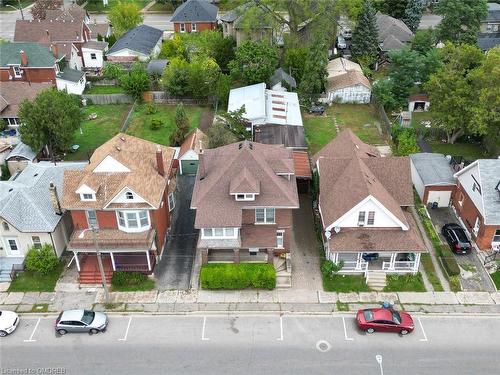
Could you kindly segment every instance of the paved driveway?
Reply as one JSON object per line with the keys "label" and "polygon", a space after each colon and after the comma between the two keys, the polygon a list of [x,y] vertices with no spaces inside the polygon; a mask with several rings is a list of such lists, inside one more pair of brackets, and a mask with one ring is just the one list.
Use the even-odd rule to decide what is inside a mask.
{"label": "paved driveway", "polygon": [[178,176],[177,181],[176,204],[172,220],[173,220],[171,232],[167,239],[162,258],[155,269],[156,285],[159,290],[164,290],[177,289],[186,290],[190,288],[191,273],[196,252],[197,232],[194,228],[195,210],[190,209],[191,198],[195,179],[195,176]]}
{"label": "paved driveway", "polygon": [[[476,254],[476,250],[474,248],[471,253],[466,255],[454,255],[461,268],[461,283],[464,291],[494,291],[496,290],[484,267]],[[429,210],[433,223],[439,233],[440,238],[443,243],[448,244],[440,232],[444,224],[449,223],[459,223],[459,222],[451,208],[439,208]]]}

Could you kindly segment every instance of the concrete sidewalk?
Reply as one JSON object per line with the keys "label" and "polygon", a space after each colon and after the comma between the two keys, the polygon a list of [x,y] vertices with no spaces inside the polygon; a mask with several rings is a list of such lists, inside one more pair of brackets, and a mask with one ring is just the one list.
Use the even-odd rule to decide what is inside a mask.
{"label": "concrete sidewalk", "polygon": [[411,292],[389,293],[380,292],[358,293],[340,293],[305,290],[215,291],[196,290],[186,291],[175,291],[115,292],[111,293],[111,304],[105,306],[104,291],[99,289],[90,289],[73,292],[31,293],[0,292],[0,309],[13,310],[23,313],[32,312],[54,312],[71,308],[84,308],[100,310],[132,312],[149,312],[168,313],[254,311],[281,312],[326,313],[336,311],[354,311],[360,308],[377,306],[383,301],[392,301],[397,308],[409,311],[452,313],[475,313],[500,314],[500,292],[429,292],[417,293]]}

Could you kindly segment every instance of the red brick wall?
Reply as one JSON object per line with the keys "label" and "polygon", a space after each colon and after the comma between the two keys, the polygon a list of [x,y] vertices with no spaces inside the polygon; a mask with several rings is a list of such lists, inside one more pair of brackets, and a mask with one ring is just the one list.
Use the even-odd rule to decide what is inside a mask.
{"label": "red brick wall", "polygon": [[[276,209],[275,213],[275,217],[277,229],[285,230],[284,241],[284,247],[287,252],[290,248],[291,235],[293,223],[292,209]],[[248,209],[242,211],[242,225],[255,224],[255,209]],[[272,236],[275,237],[275,235]]]}
{"label": "red brick wall", "polygon": [[444,186],[426,186],[424,190],[424,195],[422,201],[422,202],[427,203],[429,203],[427,201],[429,193],[429,191],[447,191],[451,190],[453,196],[453,192],[456,187],[455,185],[446,185]]}
{"label": "red brick wall", "polygon": [[[37,83],[44,82],[50,82],[55,83],[55,70],[52,68],[28,69],[23,68],[23,73],[22,77],[18,78],[14,78],[14,72],[12,68],[8,69],[0,69],[0,81],[24,81]],[[12,77],[12,79],[9,79],[9,72]]]}
{"label": "red brick wall", "polygon": [[[116,216],[115,211],[98,211],[96,212],[99,228],[104,229],[116,229],[118,228]],[[79,229],[84,229],[88,228],[88,224],[86,214],[84,210],[72,210],[71,213],[73,224],[76,230]]]}
{"label": "red brick wall", "polygon": [[85,211],[81,210],[70,210],[72,222],[73,222],[74,230],[84,229],[88,227],[87,219],[86,216]]}
{"label": "red brick wall", "polygon": [[[196,23],[196,31],[199,32],[207,30],[213,30],[217,27],[215,23]],[[185,27],[185,32],[189,33],[192,31],[191,28],[191,23],[184,23]],[[174,31],[178,33],[179,31],[180,33],[180,23],[174,23]]]}
{"label": "red brick wall", "polygon": [[164,245],[165,239],[166,234],[170,225],[170,215],[168,207],[168,189],[166,189],[162,202],[162,207],[154,211],[150,211],[151,223],[152,227],[156,228],[156,234],[157,236],[156,241],[156,245],[159,253],[161,254]]}

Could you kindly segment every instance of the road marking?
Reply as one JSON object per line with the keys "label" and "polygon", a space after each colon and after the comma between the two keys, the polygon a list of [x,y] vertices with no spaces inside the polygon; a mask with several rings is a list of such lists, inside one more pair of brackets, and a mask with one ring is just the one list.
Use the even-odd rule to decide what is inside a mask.
{"label": "road marking", "polygon": [[130,326],[131,325],[132,317],[130,317],[128,322],[125,334],[123,338],[118,339],[118,341],[126,341],[127,339]]}
{"label": "road marking", "polygon": [[27,340],[22,340],[25,342],[35,342],[38,340],[33,340],[33,337],[35,333],[40,322],[41,318],[38,318],[37,322],[33,330],[29,339]]}
{"label": "road marking", "polygon": [[276,341],[283,341],[283,318],[284,317],[280,316],[280,337],[276,339],[278,340]]}
{"label": "road marking", "polygon": [[347,330],[346,326],[345,317],[342,317],[344,332],[346,342],[347,341],[353,341],[354,339],[347,336]]}
{"label": "road marking", "polygon": [[422,338],[418,341],[427,342],[428,340],[426,334],[421,321],[420,318],[421,317],[418,317],[418,321],[422,331],[424,338]]}
{"label": "road marking", "polygon": [[380,370],[380,374],[382,375],[384,374],[382,364],[382,355],[376,355],[375,358],[378,364],[379,364]]}
{"label": "road marking", "polygon": [[202,332],[202,336],[201,337],[202,341],[207,341],[211,339],[206,337],[205,338],[205,333],[206,321],[206,317],[204,317],[203,324]]}

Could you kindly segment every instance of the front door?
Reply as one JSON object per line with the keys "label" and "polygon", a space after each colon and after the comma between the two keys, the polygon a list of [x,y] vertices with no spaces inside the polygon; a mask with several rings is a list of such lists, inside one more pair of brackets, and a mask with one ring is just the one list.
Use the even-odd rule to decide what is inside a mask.
{"label": "front door", "polygon": [[6,248],[6,252],[7,256],[15,257],[16,256],[21,256],[21,251],[19,245],[19,244],[16,238],[10,237],[12,238],[5,238]]}

